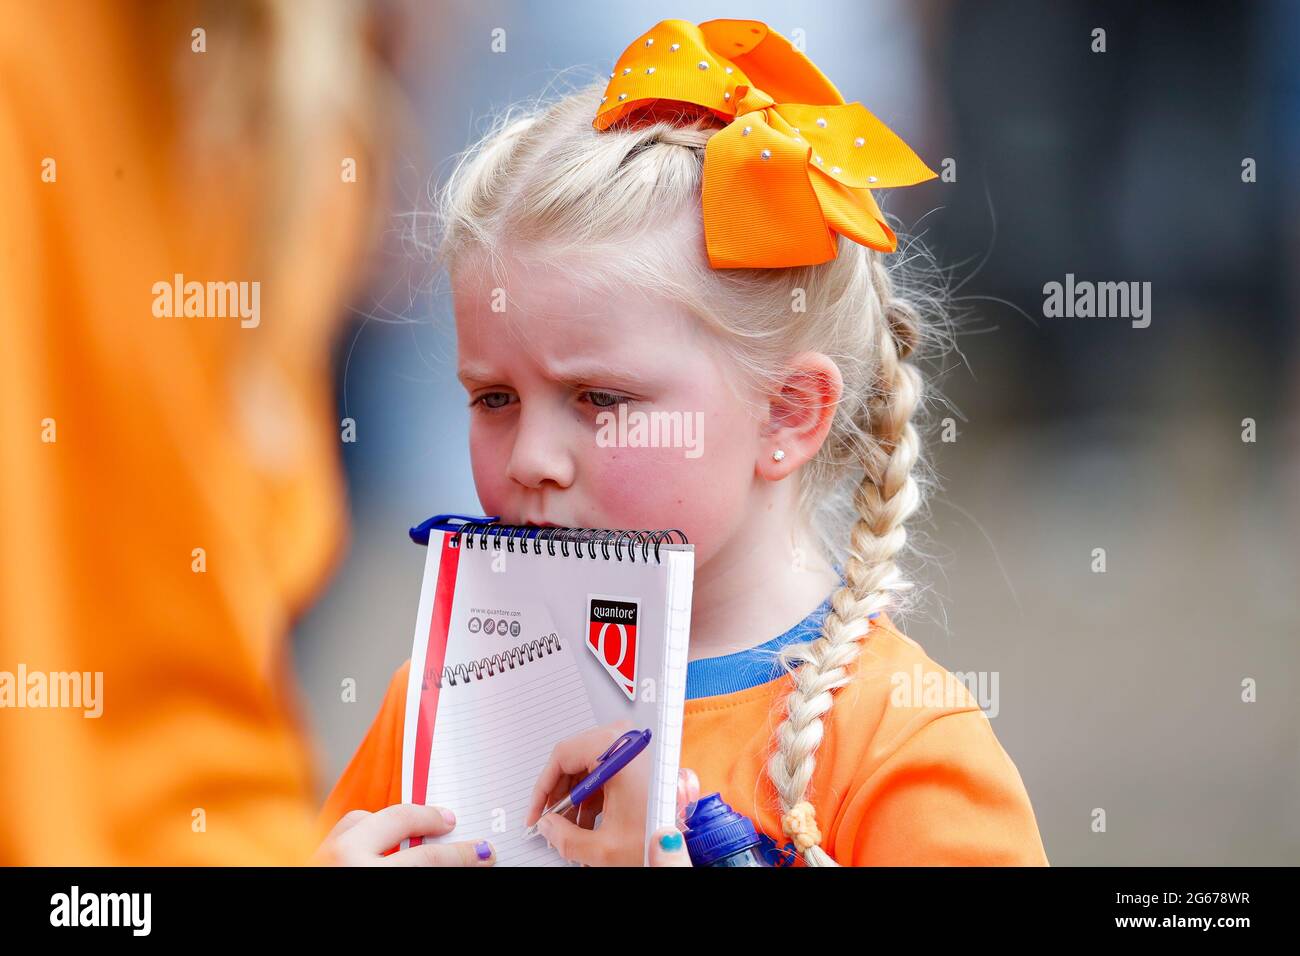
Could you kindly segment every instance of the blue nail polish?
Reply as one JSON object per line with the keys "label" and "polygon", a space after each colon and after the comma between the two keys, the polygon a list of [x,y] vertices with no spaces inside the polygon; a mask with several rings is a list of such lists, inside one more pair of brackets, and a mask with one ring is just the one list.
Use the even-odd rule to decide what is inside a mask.
{"label": "blue nail polish", "polygon": [[491,858],[492,854],[492,849],[490,845],[487,841],[479,841],[474,848],[479,859],[485,861]]}
{"label": "blue nail polish", "polygon": [[683,845],[683,838],[681,833],[677,831],[665,834],[660,839],[660,846],[664,851],[673,852],[680,851]]}

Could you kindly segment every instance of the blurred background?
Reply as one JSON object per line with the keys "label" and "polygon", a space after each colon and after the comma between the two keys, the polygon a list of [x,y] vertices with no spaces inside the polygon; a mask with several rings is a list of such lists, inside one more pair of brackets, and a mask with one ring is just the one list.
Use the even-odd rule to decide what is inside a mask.
{"label": "blurred background", "polygon": [[[500,108],[603,76],[629,40],[661,18],[756,18],[793,37],[850,100],[861,100],[936,169],[951,157],[957,176],[887,196],[886,208],[950,270],[958,307],[956,348],[930,363],[937,391],[925,447],[941,484],[917,530],[917,574],[927,593],[920,609],[904,622],[911,636],[950,671],[998,671],[1001,701],[992,727],[1024,777],[1053,864],[1296,864],[1300,855],[1300,665],[1297,317],[1300,312],[1300,4],[943,2],[678,2],[671,5],[481,1],[379,4],[368,11],[388,43],[406,131],[394,140],[379,239],[335,350],[338,417],[356,420],[356,442],[341,445],[350,499],[351,541],[327,592],[296,626],[295,659],[319,742],[322,797],[362,738],[393,671],[408,655],[424,556],[405,529],[435,511],[479,513],[466,454],[467,412],[456,380],[447,280],[420,259],[408,233],[431,188]],[[1151,326],[1139,330],[1123,319],[1044,318],[1043,285],[1070,274],[1081,280],[1151,282]],[[357,680],[357,702],[341,702],[343,679]],[[1242,702],[1242,681],[1257,681],[1257,702]],[[1092,832],[1093,809],[1106,810],[1106,833]],[[1257,442],[1242,442],[1244,418],[1256,422]],[[1106,549],[1106,573],[1093,573],[1095,548]],[[1244,159],[1254,159],[1258,181],[1242,182]],[[944,418],[955,422],[955,441],[940,441]],[[505,30],[505,52],[492,52],[493,30]],[[1095,28],[1105,29],[1105,52],[1092,52]]]}

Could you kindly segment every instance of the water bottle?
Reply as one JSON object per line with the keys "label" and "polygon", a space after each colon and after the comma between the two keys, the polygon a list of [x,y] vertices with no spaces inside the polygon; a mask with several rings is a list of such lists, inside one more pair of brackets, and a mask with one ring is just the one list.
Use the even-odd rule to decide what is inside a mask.
{"label": "water bottle", "polygon": [[737,813],[721,798],[720,793],[713,793],[698,800],[686,822],[686,845],[693,865],[699,867],[769,867],[760,851],[762,840],[750,819]]}

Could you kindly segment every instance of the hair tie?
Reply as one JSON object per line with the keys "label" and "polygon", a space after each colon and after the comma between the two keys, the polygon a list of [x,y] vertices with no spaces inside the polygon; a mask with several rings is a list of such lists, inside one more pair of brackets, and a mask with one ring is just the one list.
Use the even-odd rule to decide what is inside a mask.
{"label": "hair tie", "polygon": [[818,264],[836,258],[836,233],[882,253],[896,251],[897,239],[872,196],[871,189],[915,184],[937,177],[905,143],[859,103],[847,104],[836,88],[805,55],[761,21],[720,19],[696,25],[682,19],[663,20],[628,46],[618,60],[592,125],[603,132],[633,111],[663,100],[703,107],[730,124],[710,138],[705,148],[702,190],[704,234],[712,268],[772,268]]}
{"label": "hair tie", "polygon": [[802,853],[820,843],[821,835],[815,820],[815,811],[811,803],[804,801],[793,806],[781,819],[783,832],[792,839],[798,852]]}

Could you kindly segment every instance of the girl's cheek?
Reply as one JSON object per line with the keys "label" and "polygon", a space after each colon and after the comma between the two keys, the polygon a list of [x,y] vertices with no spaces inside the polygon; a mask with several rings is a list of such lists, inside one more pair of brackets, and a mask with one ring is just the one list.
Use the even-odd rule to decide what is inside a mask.
{"label": "girl's cheek", "polygon": [[499,451],[502,441],[491,434],[488,429],[475,424],[471,426],[469,443],[472,473],[476,492],[485,513],[497,513],[506,502],[504,495],[504,490],[508,481]]}
{"label": "girl's cheek", "polygon": [[738,468],[720,468],[706,457],[686,459],[680,449],[625,448],[621,449],[598,449],[587,463],[588,484],[592,503],[607,527],[646,529],[677,528],[686,533],[691,542],[707,548],[709,542],[724,536],[735,522],[733,512],[744,507],[746,492],[743,473]]}

